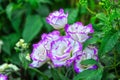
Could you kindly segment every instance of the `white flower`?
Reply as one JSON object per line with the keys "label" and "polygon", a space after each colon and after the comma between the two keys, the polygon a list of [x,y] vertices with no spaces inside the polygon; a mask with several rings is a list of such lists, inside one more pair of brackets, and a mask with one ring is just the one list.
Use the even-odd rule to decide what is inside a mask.
{"label": "white flower", "polygon": [[81,43],[84,42],[89,38],[88,33],[93,33],[94,31],[91,24],[90,24],[86,26],[82,26],[84,25],[80,22],[77,22],[72,25],[68,25],[68,23],[65,28],[66,34],[71,36],[74,40],[81,42]]}
{"label": "white flower", "polygon": [[65,14],[63,9],[58,10],[60,11],[56,11],[52,13],[46,18],[47,22],[51,25],[56,29],[59,29],[64,28],[67,23],[68,12],[67,14]]}
{"label": "white flower", "polygon": [[55,67],[64,66],[69,66],[74,60],[77,54],[77,52],[81,51],[82,50],[82,46],[79,42],[75,42],[74,40],[69,37],[71,36],[63,36],[65,37],[60,37],[59,39],[52,42],[51,47],[50,54],[48,54],[53,63]]}
{"label": "white flower", "polygon": [[38,44],[34,44],[33,46],[33,48],[34,46],[33,51],[31,55],[32,60],[33,60],[37,61],[42,62],[46,61],[47,57],[47,53],[46,49],[43,44],[43,42],[39,42]]}
{"label": "white flower", "polygon": [[36,61],[35,60],[28,66],[33,67],[40,67],[46,62],[42,62]]}
{"label": "white flower", "polygon": [[9,63],[8,68],[10,68],[14,70],[14,71],[18,71],[19,69],[16,65],[10,64]]}
{"label": "white flower", "polygon": [[85,48],[82,53],[83,54],[80,53],[79,57],[78,55],[74,63],[74,68],[77,73],[78,71],[78,73],[83,71],[87,69],[95,69],[98,67],[95,65],[84,65],[80,64],[81,62],[82,61],[88,59],[93,59],[97,61],[98,61],[98,59],[97,52],[98,54],[97,48],[93,47],[94,46],[90,46],[86,48]]}
{"label": "white flower", "polygon": [[60,35],[59,31],[54,31],[48,34],[43,34],[42,36],[42,40],[38,43],[33,45],[33,50],[31,56],[31,57],[33,61],[30,65],[30,66],[35,67],[41,66],[43,64],[49,60],[48,56],[47,56],[49,53],[51,46],[51,42],[54,40],[58,39],[60,36]]}
{"label": "white flower", "polygon": [[7,63],[3,63],[5,64],[0,65],[0,72],[3,72],[7,67],[8,69],[8,64]]}

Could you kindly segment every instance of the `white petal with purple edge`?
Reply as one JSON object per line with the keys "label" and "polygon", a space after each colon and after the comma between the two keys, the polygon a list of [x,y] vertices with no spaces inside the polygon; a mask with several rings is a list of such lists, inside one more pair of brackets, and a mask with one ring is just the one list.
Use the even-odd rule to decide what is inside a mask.
{"label": "white petal with purple edge", "polygon": [[57,40],[53,41],[51,45],[51,48],[49,56],[53,63],[55,67],[58,66],[58,67],[61,66],[70,66],[71,64],[74,60],[78,52],[82,50],[82,46],[79,42],[75,42],[74,40],[69,37],[71,36],[64,36],[62,37],[61,37]]}
{"label": "white petal with purple edge", "polygon": [[60,11],[53,11],[55,12],[51,13],[50,14],[46,19],[46,21],[56,29],[59,29],[64,28],[67,23],[67,21],[68,13],[65,14],[63,9],[58,10]]}
{"label": "white petal with purple edge", "polygon": [[92,27],[92,24],[88,24],[87,26],[82,26],[84,25],[80,22],[77,22],[71,25],[68,25],[68,23],[65,27],[66,34],[71,36],[73,39],[82,43],[86,41],[89,37],[88,35],[89,33],[93,33],[94,31]]}
{"label": "white petal with purple edge", "polygon": [[97,62],[98,60],[97,52],[98,54],[97,48],[96,48],[92,46],[89,46],[83,50],[82,55],[80,52],[80,55],[78,55],[74,63],[74,68],[77,73],[81,72],[87,69],[95,69],[98,67],[95,65],[84,65],[80,64],[82,60],[91,59],[95,59]]}

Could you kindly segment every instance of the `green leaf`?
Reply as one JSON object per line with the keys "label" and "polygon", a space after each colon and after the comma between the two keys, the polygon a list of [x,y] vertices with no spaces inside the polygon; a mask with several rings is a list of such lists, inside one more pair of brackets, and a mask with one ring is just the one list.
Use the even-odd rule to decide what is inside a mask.
{"label": "green leaf", "polygon": [[24,11],[24,10],[19,9],[21,8],[21,4],[17,4],[11,3],[6,7],[6,13],[8,18],[11,22],[13,29],[17,32],[19,32],[19,28],[21,21],[21,16]]}
{"label": "green leaf", "polygon": [[96,14],[96,17],[101,20],[104,21],[108,21],[108,19],[104,13],[100,13]]}
{"label": "green leaf", "polygon": [[88,1],[86,0],[79,0],[80,5],[86,7],[88,5]]}
{"label": "green leaf", "polygon": [[12,18],[10,20],[12,24],[13,29],[17,32],[21,31],[20,30],[19,26],[20,28],[21,19],[22,21],[21,17],[22,19],[22,15],[24,12],[24,10],[16,9],[18,10],[14,10],[12,14]]}
{"label": "green leaf", "polygon": [[93,24],[95,24],[96,18],[96,16],[92,16],[94,17],[91,17],[90,22]]}
{"label": "green leaf", "polygon": [[25,41],[28,42],[32,41],[35,37],[40,31],[43,25],[42,21],[40,16],[36,15],[29,15],[28,17],[27,15],[24,31],[23,29],[23,34],[22,35]]}
{"label": "green leaf", "polygon": [[41,6],[40,4],[36,10],[42,17],[45,17],[49,15],[50,11],[48,6],[44,5],[41,4]]}
{"label": "green leaf", "polygon": [[11,53],[11,51],[14,47],[16,43],[19,39],[20,38],[20,34],[16,33],[12,33],[14,34],[11,34],[7,36],[3,36],[2,39],[4,43],[2,48],[4,52],[6,52],[9,56]]}
{"label": "green leaf", "polygon": [[12,25],[13,29],[17,32],[19,32],[19,27],[21,22],[21,18],[19,17],[17,18],[15,18],[11,20]]}
{"label": "green leaf", "polygon": [[117,32],[112,35],[110,35],[110,34],[104,37],[102,41],[101,46],[99,52],[100,57],[101,56],[113,49],[113,48],[116,44],[120,36],[120,32]]}
{"label": "green leaf", "polygon": [[89,59],[81,61],[81,64],[84,65],[92,65],[97,64],[97,61],[93,59]]}
{"label": "green leaf", "polygon": [[26,2],[29,2],[32,7],[35,8],[38,6],[38,1],[36,0],[26,0]]}
{"label": "green leaf", "polygon": [[26,54],[24,53],[19,53],[19,58],[21,62],[24,69],[26,70],[27,69],[29,65],[29,61],[27,61],[25,57],[26,57]]}
{"label": "green leaf", "polygon": [[51,4],[51,1],[49,0],[36,0],[40,3],[46,3]]}
{"label": "green leaf", "polygon": [[42,18],[44,26],[44,27],[47,32],[51,32],[53,29],[53,27],[46,22],[46,17],[44,17]]}
{"label": "green leaf", "polygon": [[73,80],[101,80],[102,76],[103,69],[101,68],[100,68],[96,70],[86,70],[80,73],[76,76],[75,76]]}
{"label": "green leaf", "polygon": [[68,23],[71,24],[75,22],[78,15],[78,9],[71,9],[68,16]]}
{"label": "green leaf", "polygon": [[12,4],[11,2],[6,8],[6,13],[9,19],[11,19],[12,13],[14,6],[13,2]]}
{"label": "green leaf", "polygon": [[55,69],[51,69],[51,73],[52,73],[53,80],[68,80],[68,78],[61,74],[59,71]]}
{"label": "green leaf", "polygon": [[98,40],[98,38],[97,37],[93,37],[89,39],[83,44],[83,48],[87,47],[89,44],[95,44]]}
{"label": "green leaf", "polygon": [[44,73],[37,69],[33,68],[28,68],[32,70],[32,71],[36,71],[35,72],[39,74],[37,75],[41,75],[39,76],[43,78],[43,80],[49,80],[48,76],[44,74]]}

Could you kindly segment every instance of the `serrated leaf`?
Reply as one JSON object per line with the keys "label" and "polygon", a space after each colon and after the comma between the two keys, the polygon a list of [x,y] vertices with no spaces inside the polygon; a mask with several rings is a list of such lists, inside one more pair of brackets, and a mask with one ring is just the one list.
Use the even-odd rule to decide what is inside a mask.
{"label": "serrated leaf", "polygon": [[75,76],[73,80],[101,80],[102,76],[103,69],[101,68],[100,68],[96,70],[86,70],[80,73],[76,76]]}
{"label": "serrated leaf", "polygon": [[24,31],[23,29],[23,34],[22,35],[25,41],[28,42],[32,41],[34,38],[40,31],[43,25],[42,21],[40,16],[36,15],[29,15],[28,17],[27,15]]}
{"label": "serrated leaf", "polygon": [[88,59],[81,61],[81,64],[84,65],[92,65],[97,64],[97,61],[93,59]]}

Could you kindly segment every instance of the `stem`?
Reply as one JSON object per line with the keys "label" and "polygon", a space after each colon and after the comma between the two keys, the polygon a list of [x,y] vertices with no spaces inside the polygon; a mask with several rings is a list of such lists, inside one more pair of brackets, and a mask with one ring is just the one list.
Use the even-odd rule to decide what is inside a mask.
{"label": "stem", "polygon": [[33,70],[43,77],[44,80],[49,80],[48,76],[43,73],[37,69],[33,68],[28,68],[32,70]]}
{"label": "stem", "polygon": [[96,13],[92,11],[92,10],[87,7],[89,6],[86,7],[87,9],[91,14],[96,15]]}
{"label": "stem", "polygon": [[68,69],[67,70],[67,71],[65,75],[65,77],[67,77],[69,72],[71,71],[71,68],[70,68]]}
{"label": "stem", "polygon": [[119,78],[119,77],[116,66],[116,60],[117,56],[115,50],[114,53],[114,64],[115,68],[114,66],[116,77]]}

